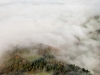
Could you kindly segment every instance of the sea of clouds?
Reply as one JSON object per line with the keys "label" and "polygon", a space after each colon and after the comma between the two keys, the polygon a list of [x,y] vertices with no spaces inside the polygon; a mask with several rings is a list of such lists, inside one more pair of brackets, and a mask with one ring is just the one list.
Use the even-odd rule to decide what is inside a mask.
{"label": "sea of clouds", "polygon": [[56,56],[60,59],[69,63],[75,64],[81,67],[83,67],[89,70],[96,75],[99,75],[100,73],[100,17],[99,19],[100,11],[100,0],[83,0],[85,1],[79,0],[0,0],[0,58],[5,52],[5,51],[9,50],[10,47],[18,45],[23,46],[28,46],[32,43],[48,45],[56,48],[59,49],[59,56]]}

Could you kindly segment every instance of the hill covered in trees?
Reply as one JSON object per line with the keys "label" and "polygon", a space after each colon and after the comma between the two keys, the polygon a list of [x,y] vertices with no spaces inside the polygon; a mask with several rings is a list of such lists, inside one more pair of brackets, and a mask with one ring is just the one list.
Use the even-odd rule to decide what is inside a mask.
{"label": "hill covered in trees", "polygon": [[[83,68],[81,68],[73,64],[69,64],[65,62],[57,60],[52,54],[50,51],[51,51],[50,48],[42,49],[41,50],[39,49],[35,51],[36,47],[34,50],[32,48],[28,49],[30,48],[15,48],[15,50],[7,52],[7,54],[5,56],[6,59],[3,64],[5,66],[0,67],[0,75],[93,75],[90,73],[91,72]],[[34,54],[29,54],[32,53]]]}

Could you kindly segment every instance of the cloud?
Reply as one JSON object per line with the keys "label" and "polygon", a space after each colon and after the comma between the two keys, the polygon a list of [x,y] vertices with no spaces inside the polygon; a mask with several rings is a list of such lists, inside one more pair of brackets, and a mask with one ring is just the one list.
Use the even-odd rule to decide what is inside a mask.
{"label": "cloud", "polygon": [[100,28],[99,24],[100,19],[98,17],[97,19],[95,18],[98,14],[99,16],[99,5],[100,1],[93,1],[95,0],[89,1],[91,0],[86,1],[72,0],[73,1],[66,0],[68,1],[62,0],[64,1],[58,0],[53,1],[47,0],[49,1],[43,0],[44,1],[40,0],[36,1],[37,0],[23,0],[19,1],[13,0],[15,1],[9,0],[10,1],[3,0],[5,1],[0,1],[0,44],[0,54],[2,57],[2,54],[12,46],[21,45],[29,45],[32,43],[41,44],[52,46],[60,50],[59,55],[60,56],[56,56],[60,59],[63,59],[63,61],[67,61],[69,63],[75,64],[81,67],[83,67],[89,70],[97,75],[99,75],[100,71],[100,67],[99,69],[100,64],[100,60],[99,40],[100,42],[99,36],[100,38],[99,33],[95,32],[98,31]]}

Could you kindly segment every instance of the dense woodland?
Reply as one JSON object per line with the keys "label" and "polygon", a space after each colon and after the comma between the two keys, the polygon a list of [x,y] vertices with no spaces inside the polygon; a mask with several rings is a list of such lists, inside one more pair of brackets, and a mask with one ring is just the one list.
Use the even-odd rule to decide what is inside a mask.
{"label": "dense woodland", "polygon": [[[56,58],[51,54],[49,48],[47,51],[46,49],[41,51],[39,50],[38,49],[37,55],[32,57],[30,54],[30,57],[23,57],[24,52],[25,53],[29,54],[29,53],[28,49],[23,48],[22,50],[18,49],[15,50],[11,52],[8,52],[7,58],[9,55],[9,57],[5,62],[5,66],[3,66],[0,70],[0,75],[93,75],[89,73],[91,72],[87,70],[86,70],[83,68],[81,68],[73,64],[68,64],[64,62],[56,60]],[[41,56],[38,55],[42,54],[41,55]],[[35,59],[32,59],[33,58]]]}

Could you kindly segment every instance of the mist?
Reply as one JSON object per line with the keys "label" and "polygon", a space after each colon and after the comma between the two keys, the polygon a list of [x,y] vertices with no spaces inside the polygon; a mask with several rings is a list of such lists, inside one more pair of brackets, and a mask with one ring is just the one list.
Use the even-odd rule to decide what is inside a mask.
{"label": "mist", "polygon": [[100,14],[100,0],[83,0],[85,1],[79,0],[2,0],[4,1],[0,1],[0,45],[0,57],[2,60],[2,55],[7,51],[13,46],[18,46],[16,45],[22,46],[26,46],[28,47],[33,45],[34,44],[41,44],[50,46],[55,48],[58,49],[58,55],[55,55],[57,58],[63,61],[65,61],[69,63],[74,64],[83,68],[90,70],[93,74],[98,75],[100,74],[100,16],[99,18]]}

